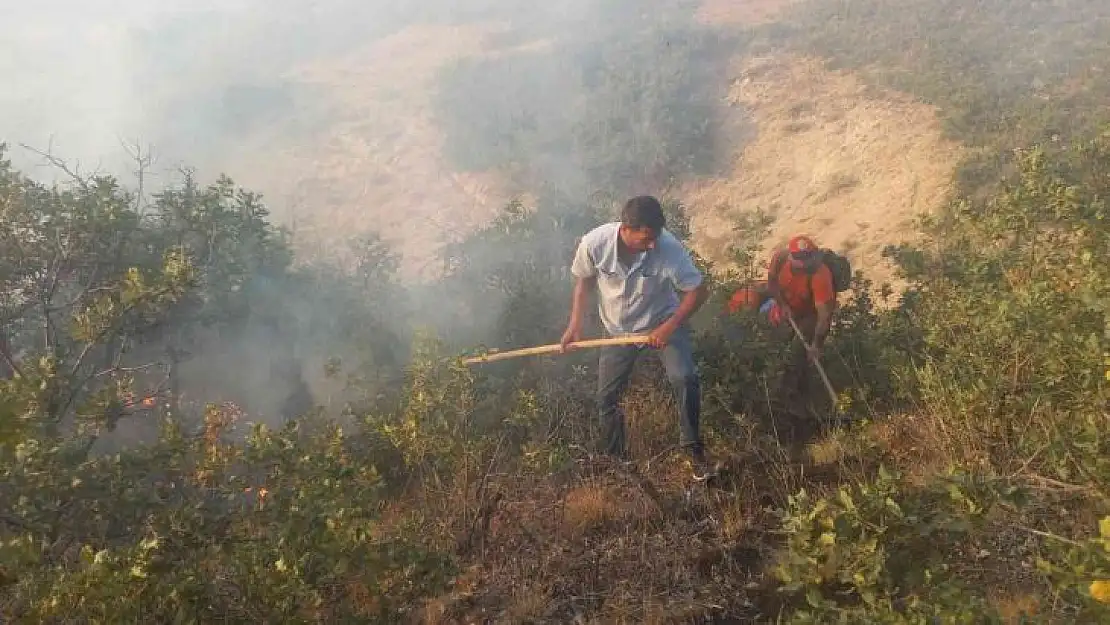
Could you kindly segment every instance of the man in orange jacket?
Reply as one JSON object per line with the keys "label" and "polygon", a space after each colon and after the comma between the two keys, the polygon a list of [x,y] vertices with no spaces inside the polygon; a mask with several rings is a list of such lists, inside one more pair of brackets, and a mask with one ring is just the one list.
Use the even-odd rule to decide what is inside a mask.
{"label": "man in orange jacket", "polygon": [[772,318],[778,313],[793,317],[809,347],[798,342],[794,344],[783,382],[783,391],[799,400],[804,398],[808,390],[807,362],[816,362],[820,356],[830,329],[832,317],[837,305],[836,292],[831,271],[823,261],[821,250],[811,238],[804,236],[792,237],[785,250],[780,250],[773,256],[768,272],[767,289],[778,310],[769,311]]}

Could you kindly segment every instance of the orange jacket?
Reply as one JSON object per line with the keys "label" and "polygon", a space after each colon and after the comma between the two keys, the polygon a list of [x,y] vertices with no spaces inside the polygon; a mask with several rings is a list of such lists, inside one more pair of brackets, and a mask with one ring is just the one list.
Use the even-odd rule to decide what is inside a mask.
{"label": "orange jacket", "polygon": [[762,303],[768,296],[766,281],[758,281],[748,286],[739,289],[734,292],[727,303],[729,313],[735,313],[741,310],[751,310],[758,309]]}

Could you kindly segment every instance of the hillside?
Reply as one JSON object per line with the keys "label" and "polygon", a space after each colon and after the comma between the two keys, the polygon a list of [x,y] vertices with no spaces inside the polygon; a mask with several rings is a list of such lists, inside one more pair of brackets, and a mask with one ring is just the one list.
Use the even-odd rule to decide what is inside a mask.
{"label": "hillside", "polygon": [[[290,69],[287,78],[303,89],[327,95],[302,115],[318,124],[312,133],[294,144],[279,128],[265,129],[225,157],[224,162],[244,172],[237,178],[250,187],[264,189],[290,206],[287,213],[278,215],[294,229],[299,253],[307,257],[333,258],[352,234],[380,233],[403,256],[407,275],[427,277],[440,246],[490,220],[507,198],[502,181],[493,174],[456,172],[444,163],[442,132],[432,114],[431,97],[438,70],[460,56],[480,54],[488,38],[500,31],[496,24],[471,24],[456,26],[412,26],[334,58]],[[268,154],[264,167],[237,165],[251,161],[254,154]]]}
{"label": "hillside", "polygon": [[[516,195],[533,193],[533,175],[520,168],[535,167],[539,177],[558,182],[568,168],[590,169],[598,156],[551,153],[540,143],[520,163],[492,162],[474,169],[450,154],[452,123],[437,107],[438,84],[465,60],[489,64],[491,84],[502,81],[501,108],[485,135],[472,135],[462,149],[471,159],[498,142],[496,126],[512,119],[508,106],[533,107],[515,93],[516,68],[536,57],[567,55],[552,47],[553,38],[510,21],[412,26],[336,58],[319,59],[310,66],[291,68],[284,77],[303,90],[328,95],[297,116],[318,121],[316,129],[295,142],[278,130],[261,129],[222,159],[241,173],[236,179],[282,201],[276,216],[294,227],[298,250],[305,256],[335,257],[344,233],[378,232],[402,254],[405,275],[427,278],[439,270],[434,261],[441,247],[493,219],[499,207]],[[878,259],[882,245],[899,242],[907,230],[904,220],[945,203],[947,185],[961,156],[950,139],[944,139],[934,113],[924,105],[891,90],[873,90],[847,72],[827,73],[816,60],[751,57],[743,40],[715,45],[713,88],[722,97],[709,103],[723,133],[712,176],[676,171],[677,177],[648,175],[638,182],[619,181],[616,186],[631,192],[634,187],[683,199],[693,219],[698,249],[717,262],[726,260],[733,214],[763,207],[778,219],[767,244],[798,230],[807,230],[850,255],[859,267],[889,279],[891,267]],[[703,28],[741,33],[774,21],[791,2],[733,3],[706,2],[697,9],[693,20]],[[590,35],[564,47],[593,55],[601,40]],[[270,154],[264,169],[246,165],[256,153]],[[468,97],[452,105],[467,109],[480,105]],[[618,189],[595,188],[591,191],[617,196]],[[892,154],[905,159],[902,167],[892,166]],[[555,76],[553,69],[536,67],[537,73]],[[755,69],[762,62],[779,69]],[[601,114],[579,109],[575,115]]]}
{"label": "hillside", "polygon": [[734,238],[731,227],[739,215],[762,210],[775,220],[766,244],[782,244],[795,233],[807,233],[844,254],[876,281],[891,280],[891,266],[880,257],[884,246],[902,241],[913,230],[912,220],[923,214],[933,213],[948,201],[954,174],[963,155],[957,143],[945,137],[934,109],[901,94],[874,89],[849,73],[828,71],[820,60],[792,57],[739,58],[728,98],[738,114],[750,120],[752,139],[739,136],[733,143],[739,147],[730,175],[689,182],[677,192],[691,209],[695,246],[712,261],[728,262],[727,248]]}

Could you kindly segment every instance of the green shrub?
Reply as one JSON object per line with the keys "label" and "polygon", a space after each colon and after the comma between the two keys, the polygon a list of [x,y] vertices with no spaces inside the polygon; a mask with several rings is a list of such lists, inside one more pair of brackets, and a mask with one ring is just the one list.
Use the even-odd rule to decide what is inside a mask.
{"label": "green shrub", "polygon": [[7,481],[37,480],[11,512],[45,525],[9,535],[2,545],[7,615],[34,620],[87,619],[93,622],[201,622],[226,618],[304,622],[358,618],[389,623],[416,598],[441,586],[451,569],[449,560],[404,536],[388,535],[379,525],[382,482],[374,465],[366,462],[365,434],[344,432],[337,426],[319,422],[306,433],[306,423],[292,421],[276,432],[257,425],[243,446],[220,440],[235,416],[227,410],[212,406],[203,431],[190,436],[169,424],[160,441],[151,447],[70,467],[58,463],[58,455],[29,441],[21,446],[21,464],[6,469]]}
{"label": "green shrub", "polygon": [[965,542],[999,502],[1014,498],[1018,491],[1007,485],[959,472],[934,479],[924,490],[910,489],[894,474],[881,470],[875,482],[841,486],[834,495],[813,498],[803,491],[792,497],[782,522],[787,541],[773,574],[782,583],[781,592],[804,595],[807,606],[792,613],[790,623],[843,622],[932,622],[930,618],[941,618],[943,622],[970,623],[1001,622],[976,591],[960,582],[960,572],[952,562],[951,551]]}
{"label": "green shrub", "polygon": [[1098,536],[1077,541],[1047,533],[1043,542],[1044,556],[1037,561],[1038,569],[1046,574],[1057,591],[1077,608],[1071,615],[1077,622],[1102,622],[1110,617],[1110,517],[1104,517],[1099,523]]}
{"label": "green shrub", "polygon": [[551,46],[462,61],[443,71],[436,106],[447,130],[447,155],[464,170],[501,169],[523,189],[539,191],[545,196],[589,197],[593,192],[631,194],[666,185],[673,177],[691,172],[708,173],[718,165],[719,96],[725,84],[719,79],[730,50],[719,37],[690,23],[688,14],[670,15],[662,7],[643,14],[643,8],[625,3],[605,7],[611,17],[592,19],[582,28],[543,35],[552,36]]}
{"label": "green shrub", "polygon": [[954,444],[981,449],[1001,467],[1022,465],[1064,481],[1085,483],[1107,492],[1106,406],[1110,404],[1110,382],[1105,361],[1110,350],[1110,281],[1104,268],[1110,260],[1110,225],[1105,198],[1110,190],[1104,173],[1110,165],[1110,134],[1074,147],[1063,157],[1050,159],[1038,148],[1023,153],[1019,161],[1021,172],[997,198],[982,203],[959,200],[944,215],[925,221],[929,241],[920,247],[891,250],[908,278],[918,283],[908,314],[921,333],[922,345],[915,376],[906,379],[906,392],[919,398],[926,409],[963,436]]}

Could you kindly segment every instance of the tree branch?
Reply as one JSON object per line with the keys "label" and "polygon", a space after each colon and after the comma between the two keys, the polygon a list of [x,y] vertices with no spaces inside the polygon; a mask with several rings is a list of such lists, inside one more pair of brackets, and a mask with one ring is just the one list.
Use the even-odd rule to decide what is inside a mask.
{"label": "tree branch", "polygon": [[38,529],[23,521],[22,520],[7,514],[0,513],[0,521],[21,530],[34,533],[39,531]]}
{"label": "tree branch", "polygon": [[76,171],[70,168],[66,161],[52,154],[52,139],[46,151],[43,151],[20,142],[21,147],[42,157],[47,163],[61,171],[68,176],[83,189],[89,189],[89,184],[88,179],[84,178]]}
{"label": "tree branch", "polygon": [[121,138],[120,142],[124,149],[135,163],[136,169],[133,173],[135,174],[137,182],[137,195],[134,210],[141,218],[144,214],[145,186],[145,180],[150,168],[153,164],[155,159],[148,147],[145,153],[136,140],[134,143],[125,143]]}
{"label": "tree branch", "polygon": [[[70,370],[68,377],[73,380],[84,365],[93,348],[105,342],[107,336],[111,333],[119,331],[123,324],[123,320],[142,302],[135,302],[128,305],[121,310],[115,322],[102,330],[86,344]],[[80,393],[85,387],[98,373],[94,371],[83,378],[81,382],[72,386],[68,397],[55,417],[56,421],[60,421],[63,415],[67,414]],[[160,296],[169,290],[161,289],[155,292],[155,296]]]}
{"label": "tree branch", "polygon": [[24,377],[24,374],[12,355],[10,349],[10,344],[5,331],[0,330],[0,356],[6,365],[11,369],[14,376],[18,378]]}

